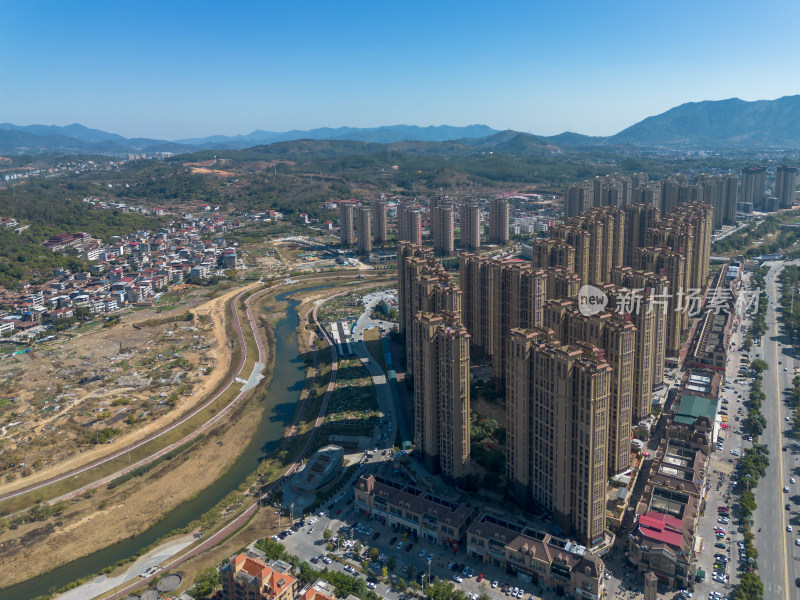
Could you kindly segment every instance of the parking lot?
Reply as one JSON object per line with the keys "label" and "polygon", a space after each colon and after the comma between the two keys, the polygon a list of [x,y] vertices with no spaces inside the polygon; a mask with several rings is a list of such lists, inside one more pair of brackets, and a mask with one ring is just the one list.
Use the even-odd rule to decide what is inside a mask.
{"label": "parking lot", "polygon": [[[288,552],[311,564],[316,569],[327,568],[374,580],[376,593],[383,597],[397,599],[404,597],[407,591],[399,588],[400,580],[408,584],[412,581],[422,582],[434,578],[451,581],[456,588],[475,599],[482,594],[498,600],[513,597],[521,599],[536,598],[554,599],[558,597],[554,591],[532,585],[490,566],[468,557],[463,549],[456,552],[448,547],[439,546],[387,526],[356,511],[352,503],[353,491],[351,487],[342,499],[328,510],[306,519],[304,526],[281,540]],[[388,569],[388,579],[395,587],[383,583],[379,568],[370,567],[369,572],[364,573],[361,564],[371,558],[373,548],[377,550],[379,562]],[[327,551],[323,534],[327,528],[335,535],[330,541],[336,546],[332,552]]]}

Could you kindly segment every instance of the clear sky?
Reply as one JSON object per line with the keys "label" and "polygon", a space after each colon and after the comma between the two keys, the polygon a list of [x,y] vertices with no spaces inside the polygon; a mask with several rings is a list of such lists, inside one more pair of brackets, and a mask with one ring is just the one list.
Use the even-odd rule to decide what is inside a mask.
{"label": "clear sky", "polygon": [[548,135],[567,130],[605,136],[684,102],[738,97],[746,100],[769,99],[800,93],[800,1],[776,0],[763,5],[735,0],[646,0],[489,2],[403,1],[176,1],[0,0],[0,120],[21,125],[37,123],[64,125],[75,122],[128,136],[170,139],[218,134],[233,135],[260,129],[279,131],[327,126],[478,124]]}

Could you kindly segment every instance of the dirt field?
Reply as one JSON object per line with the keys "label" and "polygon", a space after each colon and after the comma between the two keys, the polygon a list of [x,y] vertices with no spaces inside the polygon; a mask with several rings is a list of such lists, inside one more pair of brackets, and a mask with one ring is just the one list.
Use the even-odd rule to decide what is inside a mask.
{"label": "dirt field", "polygon": [[[11,364],[0,366],[0,393],[16,399],[0,410],[0,470],[0,492],[11,491],[73,468],[111,452],[161,428],[192,409],[223,379],[230,364],[231,352],[224,321],[225,304],[243,288],[235,288],[210,301],[198,296],[189,296],[184,303],[170,311],[157,314],[152,309],[128,313],[119,325],[109,328],[94,328],[67,341],[54,343]],[[198,318],[193,322],[180,322],[143,327],[145,320],[183,314],[193,304]],[[98,439],[105,429],[114,431],[107,444]]]}
{"label": "dirt field", "polygon": [[[236,417],[223,427],[217,428],[218,435],[211,434],[185,455],[164,463],[143,477],[135,478],[111,491],[101,487],[90,499],[82,498],[71,503],[62,516],[52,518],[45,522],[30,523],[0,535],[0,580],[7,584],[13,584],[95,551],[146,529],[163,514],[191,497],[215,481],[241,453],[252,436],[260,419],[262,406],[251,400],[236,413]],[[30,567],[24,570],[13,568],[20,560]],[[48,561],[37,560],[42,556],[48,556]]]}

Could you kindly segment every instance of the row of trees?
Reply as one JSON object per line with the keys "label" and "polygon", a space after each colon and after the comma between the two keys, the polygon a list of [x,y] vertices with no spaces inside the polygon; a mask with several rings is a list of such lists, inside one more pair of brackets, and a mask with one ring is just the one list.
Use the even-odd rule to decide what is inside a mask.
{"label": "row of trees", "polygon": [[[753,514],[757,507],[754,491],[760,479],[765,476],[769,462],[769,451],[766,445],[758,443],[758,438],[766,427],[766,419],[761,411],[762,403],[767,399],[761,385],[763,373],[769,369],[769,364],[761,359],[756,359],[750,365],[752,378],[751,389],[747,404],[748,414],[743,423],[743,428],[754,436],[755,441],[752,447],[745,449],[737,467],[739,482],[737,487],[744,531],[744,549],[748,562],[747,572],[742,574],[732,596],[733,600],[763,600],[764,585],[756,572],[758,567],[758,552],[754,544],[755,536],[750,525]],[[753,319],[746,345],[748,349],[753,337],[762,337],[767,331],[765,319],[768,301],[765,291],[766,286],[765,278],[769,268],[763,267],[752,277],[754,287],[759,290],[757,313]]]}

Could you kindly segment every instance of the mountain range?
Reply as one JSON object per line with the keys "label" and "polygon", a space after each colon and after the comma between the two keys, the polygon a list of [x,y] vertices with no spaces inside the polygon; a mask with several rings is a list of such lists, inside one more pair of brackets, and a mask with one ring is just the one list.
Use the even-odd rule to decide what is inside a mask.
{"label": "mountain range", "polygon": [[369,128],[342,127],[276,132],[257,130],[245,135],[229,136],[219,135],[170,141],[147,138],[126,138],[120,135],[86,127],[76,123],[69,126],[0,124],[0,153],[13,154],[64,153],[118,154],[164,152],[182,153],[208,149],[241,149],[255,146],[302,139],[321,140],[346,140],[388,144],[400,142],[439,142],[452,141],[485,149],[496,146],[503,151],[523,154],[539,152],[542,147],[582,147],[623,145],[674,148],[800,148],[800,94],[772,100],[744,101],[737,98],[724,100],[685,103],[661,114],[649,117],[612,136],[596,137],[567,132],[553,136],[535,136],[513,131],[500,131],[479,124],[462,127],[398,125]]}

